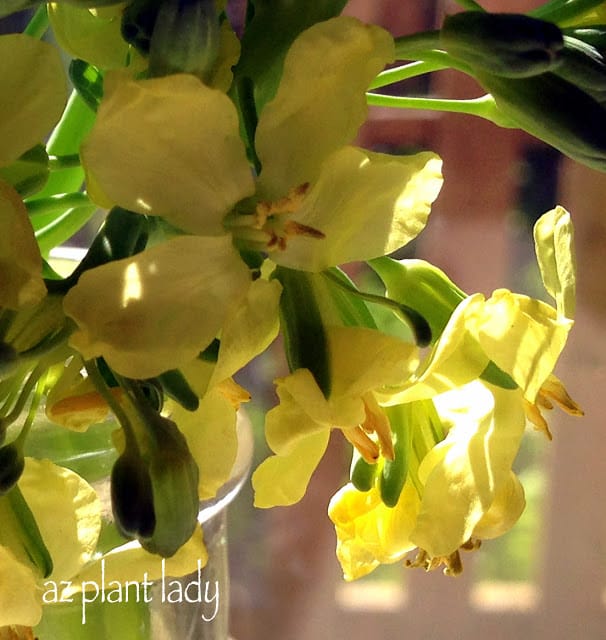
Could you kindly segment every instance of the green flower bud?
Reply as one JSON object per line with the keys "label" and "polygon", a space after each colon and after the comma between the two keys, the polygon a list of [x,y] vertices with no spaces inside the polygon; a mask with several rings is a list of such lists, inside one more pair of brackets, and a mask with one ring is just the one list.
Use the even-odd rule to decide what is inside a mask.
{"label": "green flower bud", "polygon": [[562,53],[561,63],[554,74],[575,85],[598,101],[603,103],[606,98],[606,60],[598,47],[577,37],[564,35],[565,47]]}
{"label": "green flower bud", "polygon": [[606,117],[606,111],[603,105],[591,95],[567,80],[549,72],[533,78],[508,78],[477,72],[475,76],[485,89],[491,93],[499,110],[508,117],[512,124],[549,144],[575,160],[600,171],[606,171],[606,130],[603,125]]}
{"label": "green flower bud", "polygon": [[500,14],[471,11],[460,13],[447,17],[440,32],[440,41],[445,50],[454,57],[471,66],[496,75],[515,78],[535,76],[557,66],[559,53],[564,46],[561,32],[556,25],[521,14]]}
{"label": "green flower bud", "polygon": [[199,509],[198,487],[199,473],[197,465],[189,450],[185,438],[178,429],[175,423],[159,415],[154,427],[154,443],[151,448],[148,467],[153,493],[153,498],[156,523],[152,536],[141,541],[142,547],[151,552],[167,557],[172,556],[192,535],[196,526]]}
{"label": "green flower bud", "polygon": [[150,76],[162,76],[177,73],[190,73],[205,81],[209,80],[218,56],[219,36],[219,22],[216,13],[214,0],[163,0],[156,19],[150,43],[149,62]]}
{"label": "green flower bud", "polygon": [[419,313],[429,324],[431,331],[431,342],[434,343],[441,335],[451,315],[460,302],[467,297],[441,270],[426,261],[413,259],[399,261],[386,257],[371,260],[368,263],[384,283],[389,297]]}
{"label": "green flower bud", "polygon": [[14,443],[11,443],[0,448],[0,495],[6,494],[18,481],[24,469],[24,457],[21,448]]}
{"label": "green flower bud", "polygon": [[373,464],[366,462],[357,449],[354,448],[350,471],[350,479],[354,487],[358,490],[364,492],[370,491],[374,484],[376,474],[379,466],[375,463]]}
{"label": "green flower bud", "polygon": [[127,450],[115,461],[111,474],[111,496],[113,516],[117,526],[121,533],[129,538],[148,539],[153,535],[156,525],[156,520],[152,484],[149,472],[144,461],[137,453]]}
{"label": "green flower bud", "polygon": [[381,473],[379,485],[381,498],[384,504],[389,507],[395,507],[398,501],[408,475],[409,459],[409,454],[412,441],[412,431],[414,427],[412,423],[412,403],[383,408],[389,419],[392,431],[394,454],[393,460],[385,460]]}

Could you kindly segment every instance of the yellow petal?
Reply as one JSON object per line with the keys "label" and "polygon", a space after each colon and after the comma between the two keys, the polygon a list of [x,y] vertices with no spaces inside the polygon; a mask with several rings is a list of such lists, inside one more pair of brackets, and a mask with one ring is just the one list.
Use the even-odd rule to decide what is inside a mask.
{"label": "yellow petal", "polygon": [[302,33],[294,42],[285,58],[282,78],[275,98],[262,110],[256,134],[256,148],[263,167],[259,187],[262,198],[273,200],[285,195],[289,189],[305,182],[315,182],[322,163],[332,152],[353,140],[360,125],[364,122],[367,112],[365,93],[371,81],[394,56],[393,40],[387,32],[376,26],[365,25],[351,17],[341,16],[314,25]]}
{"label": "yellow petal", "polygon": [[409,537],[415,522],[419,505],[418,495],[409,481],[404,487],[397,504],[391,508],[385,506],[376,487],[367,492],[357,491],[350,483],[342,488],[330,501],[328,513],[335,526],[337,538],[337,554],[346,580],[354,580],[368,574],[380,564],[392,563],[400,560],[415,547]]}
{"label": "yellow petal", "polygon": [[482,315],[477,324],[477,338],[488,358],[509,375],[523,389],[528,400],[534,402],[539,389],[553,370],[564,347],[573,321],[558,315],[552,307],[540,301],[502,289],[494,292],[491,298],[486,301]]}
{"label": "yellow petal", "polygon": [[126,66],[129,55],[135,54],[121,35],[121,21],[124,5],[118,5],[101,9],[92,9],[52,2],[48,4],[48,16],[55,37],[62,48],[73,57],[84,60],[100,68],[105,69],[117,68]]}
{"label": "yellow petal", "polygon": [[275,506],[286,506],[298,502],[304,495],[311,476],[324,453],[328,444],[329,430],[323,430],[300,439],[287,455],[281,455],[271,456],[261,463],[252,476],[252,484],[255,492],[254,505],[259,508],[269,508]]}
{"label": "yellow petal", "polygon": [[107,200],[139,213],[162,216],[174,225],[192,233],[211,235],[222,234],[222,218],[238,201],[254,192],[253,180],[239,133],[238,117],[234,106],[224,93],[207,87],[193,75],[179,74],[142,81],[132,81],[115,74],[106,81],[106,95],[100,107],[95,124],[81,151],[87,177],[103,193],[101,205],[106,205]]}
{"label": "yellow petal", "polygon": [[0,546],[0,626],[15,625],[33,626],[39,623],[42,613],[42,608],[39,596],[36,576],[30,567],[18,561],[8,548]]}
{"label": "yellow petal", "polygon": [[276,263],[296,269],[320,271],[329,267],[354,261],[365,260],[388,254],[404,246],[418,235],[426,224],[432,203],[438,195],[442,182],[440,158],[431,153],[422,153],[410,156],[389,156],[347,146],[332,153],[321,166],[319,177],[306,196],[300,209],[291,219],[296,222],[322,232],[325,237],[320,239],[303,235],[295,235],[289,240],[285,251],[276,253],[273,257]]}
{"label": "yellow petal", "polygon": [[43,539],[53,560],[53,570],[49,579],[57,581],[69,579],[81,569],[92,557],[95,550],[101,527],[101,507],[99,499],[90,485],[79,476],[70,470],[55,465],[48,460],[41,461],[27,458],[24,472],[19,482],[19,486],[29,506],[35,517]]}
{"label": "yellow petal", "polygon": [[173,409],[170,417],[177,423],[187,442],[188,447],[199,469],[199,496],[201,500],[212,498],[220,487],[228,480],[235,461],[238,447],[236,427],[236,412],[233,406],[218,389],[213,389],[201,400],[198,410],[190,412],[176,404]]}
{"label": "yellow petal", "polygon": [[424,485],[420,512],[411,539],[419,547],[435,557],[448,556],[469,539],[478,523],[489,509],[505,483],[509,481],[511,466],[518,450],[525,426],[525,420],[520,389],[506,390],[476,381],[460,389],[433,398],[444,425],[451,427],[446,439],[431,450],[419,466],[419,478]]}
{"label": "yellow petal", "polygon": [[536,255],[544,285],[549,294],[555,299],[558,313],[569,319],[574,318],[576,299],[576,263],[574,245],[574,232],[570,215],[562,206],[557,207],[541,216],[534,226],[534,235]]}
{"label": "yellow petal", "polygon": [[130,258],[113,262],[85,272],[77,284],[67,295],[64,302],[65,312],[77,322],[79,330],[72,335],[71,343],[86,358],[103,355],[113,369],[126,376],[140,378],[152,377],[168,369],[177,368],[195,358],[214,338],[232,308],[240,304],[250,285],[249,271],[231,244],[230,237],[210,237],[180,236],[146,250]]}
{"label": "yellow petal", "polygon": [[252,283],[242,304],[235,309],[233,313],[228,316],[221,332],[221,341],[217,363],[209,386],[213,386],[230,377],[251,361],[255,357],[265,351],[278,334],[279,326],[279,301],[281,290],[281,284],[276,280],[269,281],[258,279]]}
{"label": "yellow petal", "polygon": [[65,600],[75,593],[84,590],[98,589],[104,579],[106,585],[115,580],[123,585],[127,582],[155,581],[164,576],[180,577],[196,571],[199,563],[201,567],[206,566],[208,555],[204,542],[201,528],[197,526],[192,536],[171,558],[163,558],[142,549],[138,543],[128,543],[109,552],[84,567],[72,580],[70,585],[59,585],[66,588],[60,592],[60,599]]}
{"label": "yellow petal", "polygon": [[0,35],[0,89],[2,93],[0,104],[0,166],[8,164],[38,143],[42,142],[61,115],[67,99],[67,85],[58,49],[45,42],[23,34]]}
{"label": "yellow petal", "polygon": [[523,487],[516,475],[511,471],[509,479],[505,481],[495,496],[492,504],[474,528],[473,537],[483,539],[491,539],[502,535],[511,529],[523,512],[526,504]]}
{"label": "yellow petal", "polygon": [[39,302],[47,293],[42,277],[42,259],[26,209],[20,197],[12,187],[0,180],[0,307],[6,307],[17,310],[21,307]]}

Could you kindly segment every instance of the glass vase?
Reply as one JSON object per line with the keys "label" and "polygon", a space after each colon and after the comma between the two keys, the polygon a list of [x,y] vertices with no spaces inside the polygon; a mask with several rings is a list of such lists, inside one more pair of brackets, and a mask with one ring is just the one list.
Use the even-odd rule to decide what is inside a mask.
{"label": "glass vase", "polygon": [[[98,592],[73,595],[73,602],[58,602],[46,605],[41,623],[33,630],[37,640],[133,640],[190,640],[228,640],[229,579],[226,524],[227,508],[242,486],[248,474],[252,458],[253,440],[249,421],[241,414],[238,419],[238,454],[230,477],[213,499],[201,502],[198,519],[202,526],[208,559],[205,565],[200,560],[197,571],[181,578],[165,575],[153,582],[131,583],[121,585],[119,595],[114,587],[110,593],[111,583],[98,585]],[[38,458],[47,458],[78,473],[94,486],[104,505],[104,518],[111,518],[109,499],[109,477],[116,453],[111,443],[111,433],[117,426],[112,422],[93,426],[85,433],[76,433],[54,425],[40,412],[27,440],[26,455]]]}

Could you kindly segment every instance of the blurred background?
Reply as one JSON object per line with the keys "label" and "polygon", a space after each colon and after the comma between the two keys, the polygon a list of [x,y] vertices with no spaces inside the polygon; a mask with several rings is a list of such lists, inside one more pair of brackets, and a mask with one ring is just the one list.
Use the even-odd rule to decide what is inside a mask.
{"label": "blurred background", "polygon": [[[420,257],[436,263],[465,291],[489,293],[502,286],[540,298],[544,295],[535,263],[531,230],[535,219],[559,202],[572,212],[576,230],[578,266],[578,302],[576,324],[556,373],[587,413],[583,420],[554,411],[548,418],[554,441],[530,428],[515,467],[525,487],[528,506],[517,526],[500,540],[485,543],[480,551],[464,556],[464,574],[457,579],[404,568],[401,564],[386,567],[355,583],[344,584],[334,552],[336,536],[325,512],[331,495],[347,480],[349,448],[336,433],[305,498],[294,507],[255,511],[249,482],[229,509],[229,541],[231,576],[231,632],[235,640],[354,640],[404,637],[411,640],[505,639],[598,640],[606,639],[606,406],[600,404],[606,388],[606,175],[577,165],[526,134],[500,128],[470,116],[372,108],[357,140],[362,146],[395,154],[430,148],[444,159],[445,183],[425,232],[398,257]],[[395,36],[436,27],[445,13],[459,10],[457,3],[432,0],[351,0],[345,12],[383,26]],[[256,432],[256,465],[268,454],[263,435],[263,413],[277,401],[265,382],[285,373],[285,365],[278,346],[240,374],[240,382],[254,393],[247,410]],[[439,72],[392,89],[408,94],[474,98],[483,92],[468,79],[454,72]],[[493,0],[481,3],[491,11],[524,12],[541,3],[529,0]],[[5,31],[21,30],[20,17],[4,26]],[[375,285],[370,275],[358,274],[368,289]]]}

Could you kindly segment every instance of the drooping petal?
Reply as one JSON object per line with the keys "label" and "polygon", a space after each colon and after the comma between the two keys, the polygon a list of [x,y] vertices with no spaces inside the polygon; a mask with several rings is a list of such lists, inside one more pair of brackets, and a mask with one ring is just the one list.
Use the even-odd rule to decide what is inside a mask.
{"label": "drooping petal", "polygon": [[570,319],[574,317],[576,301],[576,265],[574,245],[574,232],[570,215],[562,206],[557,207],[541,216],[534,226],[535,249],[538,263],[545,288],[555,300],[558,313],[563,316]]}
{"label": "drooping petal", "polygon": [[281,290],[281,285],[277,280],[267,281],[259,278],[252,283],[242,305],[238,306],[226,320],[221,332],[221,343],[216,366],[209,384],[211,387],[232,376],[254,358],[265,350],[277,336],[279,329],[279,301]]}
{"label": "drooping petal", "polygon": [[523,486],[512,470],[508,479],[496,494],[492,504],[474,528],[473,536],[484,540],[498,537],[509,531],[518,520],[525,508],[525,499]]}
{"label": "drooping petal", "polygon": [[211,389],[201,401],[198,409],[194,412],[187,411],[176,404],[171,412],[171,417],[179,426],[180,430],[186,438],[188,447],[197,464],[199,471],[198,493],[201,500],[212,498],[220,487],[228,480],[236,458],[238,446],[236,427],[236,412],[233,406],[218,389]]}
{"label": "drooping petal", "polygon": [[321,166],[319,175],[299,210],[291,219],[322,232],[325,237],[321,239],[298,234],[290,238],[285,251],[276,253],[272,258],[279,264],[297,269],[320,271],[331,266],[383,256],[404,246],[418,235],[426,224],[432,203],[437,196],[442,185],[441,160],[434,154],[428,152],[407,156],[389,156],[347,146],[332,153]]}
{"label": "drooping petal", "polygon": [[496,365],[509,374],[524,391],[526,399],[533,403],[541,386],[552,372],[566,342],[573,321],[558,315],[554,308],[540,301],[502,289],[494,292],[491,298],[486,301],[482,314],[482,318],[478,320],[476,336],[485,353]]}
{"label": "drooping petal", "polygon": [[468,325],[482,310],[485,302],[482,294],[474,294],[461,302],[453,313],[440,338],[422,367],[407,383],[404,388],[379,394],[384,404],[391,405],[431,398],[437,395],[466,384],[480,376],[488,364],[489,359],[474,336],[469,330]]}
{"label": "drooping petal", "polygon": [[0,35],[0,89],[2,93],[0,104],[0,166],[8,164],[32,147],[43,140],[59,119],[67,100],[67,85],[58,49],[49,44],[24,34]]}
{"label": "drooping petal", "polygon": [[452,425],[446,439],[429,452],[419,467],[419,476],[424,488],[419,515],[411,539],[419,547],[435,557],[450,555],[471,537],[475,527],[489,509],[504,484],[509,481],[511,466],[519,447],[525,424],[521,390],[506,390],[476,381],[464,387],[433,398],[443,423]]}
{"label": "drooping petal", "polygon": [[20,197],[12,187],[0,180],[0,307],[6,307],[17,310],[21,307],[39,302],[47,293],[42,277],[42,259],[26,209]]}
{"label": "drooping petal", "polygon": [[101,505],[96,493],[88,483],[75,473],[66,468],[60,467],[47,460],[37,460],[26,458],[25,470],[19,482],[19,486],[37,522],[40,532],[53,560],[53,570],[49,579],[57,581],[69,579],[81,569],[93,557],[101,527]]}
{"label": "drooping petal", "polygon": [[330,501],[328,513],[335,526],[337,538],[337,556],[342,568],[345,580],[355,580],[373,571],[378,565],[396,562],[400,560],[415,547],[409,537],[415,522],[419,506],[419,498],[412,484],[408,481],[404,486],[397,504],[392,508],[385,506],[376,487],[367,492],[359,492],[350,483],[342,488]]}
{"label": "drooping petal", "polygon": [[304,495],[311,476],[324,453],[328,444],[329,430],[323,430],[299,439],[287,455],[279,455],[271,456],[262,462],[252,475],[252,484],[255,492],[254,505],[259,508],[269,508],[275,506],[286,506],[298,502]]}
{"label": "drooping petal", "polygon": [[263,166],[259,189],[261,197],[272,200],[285,195],[291,188],[306,182],[315,182],[321,164],[332,152],[353,140],[367,113],[365,93],[371,81],[394,56],[393,40],[387,32],[375,25],[365,25],[350,17],[341,16],[314,25],[302,33],[294,42],[285,59],[282,78],[275,98],[262,110],[256,134],[256,149]]}
{"label": "drooping petal", "polygon": [[42,607],[38,592],[37,578],[32,568],[18,561],[8,548],[0,546],[0,626],[15,625],[34,626],[40,621],[42,614]]}
{"label": "drooping petal", "polygon": [[222,219],[235,203],[254,192],[253,180],[239,133],[238,117],[234,106],[224,93],[207,87],[194,76],[181,74],[134,82],[114,73],[106,83],[106,95],[100,107],[95,125],[81,152],[91,196],[103,206],[112,203],[143,214],[162,216],[174,225],[192,233],[218,236],[223,232]]}
{"label": "drooping petal", "polygon": [[179,236],[130,258],[110,263],[84,273],[77,285],[65,296],[64,311],[75,320],[79,329],[71,338],[72,345],[86,358],[103,355],[113,369],[126,376],[140,378],[152,377],[166,370],[179,367],[196,357],[214,338],[231,309],[241,303],[250,285],[248,269],[233,248],[229,237]]}

